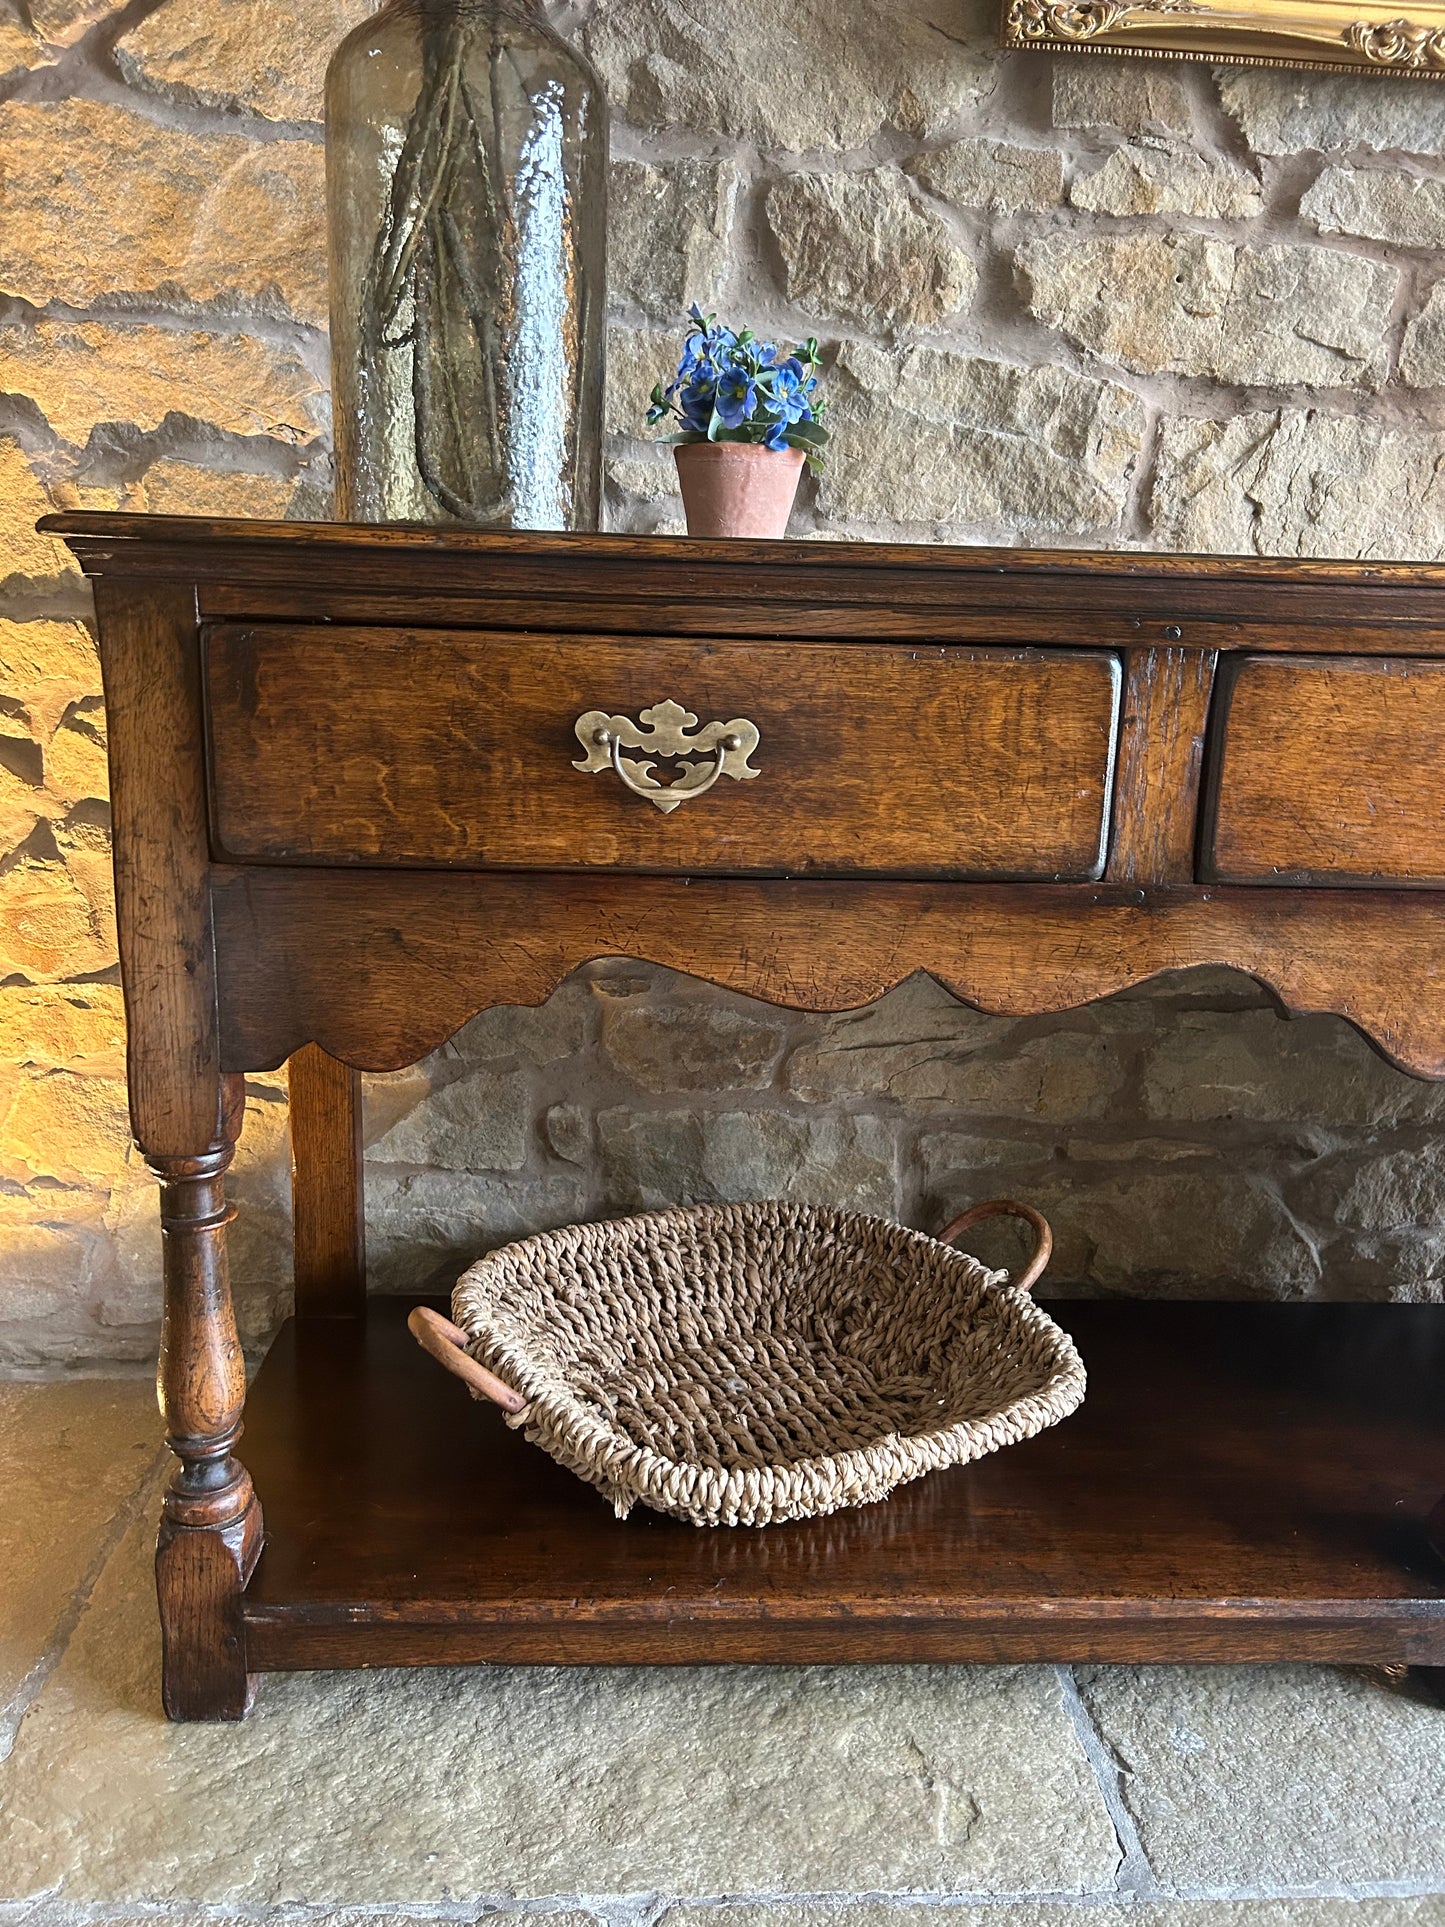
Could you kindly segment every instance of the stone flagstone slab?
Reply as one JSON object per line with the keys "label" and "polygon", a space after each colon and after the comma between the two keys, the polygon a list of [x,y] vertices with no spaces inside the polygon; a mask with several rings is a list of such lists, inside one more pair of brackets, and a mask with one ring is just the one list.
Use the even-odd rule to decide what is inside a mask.
{"label": "stone flagstone slab", "polygon": [[252,1717],[241,1726],[169,1726],[160,1714],[148,1520],[110,1562],[77,1633],[0,1774],[0,1895],[50,1894],[57,1904],[112,1904],[128,1899],[251,1907],[305,1899],[320,1906],[434,1904],[517,1895],[861,1891],[1084,1891],[1109,1881],[1118,1858],[1115,1834],[1049,1668],[470,1669],[268,1676]]}
{"label": "stone flagstone slab", "polygon": [[1086,1705],[1122,1768],[1124,1795],[1155,1873],[1164,1884],[1216,1890],[1259,1885],[1280,1888],[1310,1884],[1409,1881],[1445,1887],[1445,1711],[1389,1690],[1368,1674],[1340,1669],[1295,1667],[1081,1668],[1077,1678]]}
{"label": "stone flagstone slab", "polygon": [[1000,1905],[903,1905],[877,1900],[837,1904],[673,1908],[664,1915],[659,1927],[1436,1927],[1445,1915],[1445,1903],[1438,1895],[1406,1898],[1308,1898],[1208,1901],[1143,1900],[1087,1906],[1043,1898]]}
{"label": "stone flagstone slab", "polygon": [[7,1745],[9,1717],[30,1673],[43,1658],[75,1592],[100,1551],[115,1514],[133,1497],[160,1450],[161,1428],[152,1384],[140,1377],[0,1384],[0,1753]]}

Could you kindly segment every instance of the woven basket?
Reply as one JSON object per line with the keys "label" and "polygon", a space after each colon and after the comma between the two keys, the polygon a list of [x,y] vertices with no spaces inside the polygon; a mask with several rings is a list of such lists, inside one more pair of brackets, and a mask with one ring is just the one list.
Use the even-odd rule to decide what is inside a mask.
{"label": "woven basket", "polygon": [[622,1518],[638,1503],[699,1525],[757,1525],[824,1514],[885,1498],[897,1485],[1032,1436],[1071,1413],[1084,1397],[1085,1371],[1070,1338],[1024,1295],[1047,1261],[1051,1241],[1046,1223],[1028,1208],[1001,1201],[966,1212],[943,1236],[1002,1211],[1029,1218],[1039,1235],[1038,1251],[1018,1286],[945,1243],[881,1219],[783,1203],[704,1206],[562,1229],[498,1249],[467,1270],[452,1296],[456,1326],[421,1307],[410,1318],[416,1338],[479,1396],[503,1405],[511,1425],[609,1498]]}

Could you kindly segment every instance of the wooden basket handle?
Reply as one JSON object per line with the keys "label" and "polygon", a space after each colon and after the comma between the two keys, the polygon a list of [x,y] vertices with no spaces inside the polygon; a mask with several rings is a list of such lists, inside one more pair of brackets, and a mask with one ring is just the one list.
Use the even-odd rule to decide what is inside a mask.
{"label": "wooden basket handle", "polygon": [[471,1358],[466,1349],[470,1339],[463,1330],[431,1309],[418,1306],[408,1316],[408,1327],[418,1344],[449,1372],[507,1412],[515,1414],[526,1410],[527,1400]]}
{"label": "wooden basket handle", "polygon": [[1052,1255],[1053,1237],[1050,1225],[1041,1213],[1032,1207],[1012,1200],[1000,1199],[981,1203],[965,1211],[950,1221],[938,1235],[939,1242],[950,1243],[962,1232],[980,1221],[997,1216],[1013,1216],[1023,1219],[1032,1226],[1035,1234],[1035,1247],[1031,1260],[1021,1277],[1010,1281],[1014,1289],[1027,1293],[1043,1273]]}

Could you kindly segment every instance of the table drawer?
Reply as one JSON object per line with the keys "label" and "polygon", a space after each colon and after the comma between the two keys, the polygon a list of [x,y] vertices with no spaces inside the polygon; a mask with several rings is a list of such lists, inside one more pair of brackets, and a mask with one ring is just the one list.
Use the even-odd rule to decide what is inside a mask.
{"label": "table drawer", "polygon": [[1228,689],[1213,794],[1212,820],[1204,851],[1204,873],[1209,880],[1244,883],[1439,886],[1445,882],[1445,662],[1429,659],[1280,656],[1241,659]]}
{"label": "table drawer", "polygon": [[[1118,659],[1103,652],[562,637],[488,633],[222,625],[205,635],[214,846],[231,860],[536,868],[608,866],[634,871],[1093,879],[1101,873],[1119,700]],[[686,801],[667,794],[669,774],[692,769]],[[696,747],[680,762],[659,752],[679,747],[669,721]],[[610,717],[619,746],[595,745],[592,733]],[[735,726],[736,747],[720,749],[715,725]],[[681,705],[697,722],[683,726],[667,704]]]}

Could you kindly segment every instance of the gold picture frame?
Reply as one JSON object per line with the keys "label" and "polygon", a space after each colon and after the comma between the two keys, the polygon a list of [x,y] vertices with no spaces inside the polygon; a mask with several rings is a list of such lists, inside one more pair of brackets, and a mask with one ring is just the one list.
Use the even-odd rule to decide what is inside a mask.
{"label": "gold picture frame", "polygon": [[1006,48],[1197,59],[1221,63],[1367,72],[1383,76],[1445,80],[1445,4],[1414,5],[1408,18],[1389,5],[1370,5],[1361,0],[1143,0],[1004,0],[1002,43]]}

